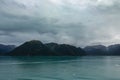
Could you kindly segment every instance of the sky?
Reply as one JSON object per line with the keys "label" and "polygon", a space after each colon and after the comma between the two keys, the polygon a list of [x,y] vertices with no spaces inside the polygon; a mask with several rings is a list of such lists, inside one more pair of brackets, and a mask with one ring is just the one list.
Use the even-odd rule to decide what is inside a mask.
{"label": "sky", "polygon": [[8,44],[12,44],[19,45],[27,41],[32,40],[39,40],[45,43],[53,42],[61,44],[68,44],[77,46],[98,45],[102,44],[103,45],[119,44],[120,42],[120,0],[0,0],[0,43]]}

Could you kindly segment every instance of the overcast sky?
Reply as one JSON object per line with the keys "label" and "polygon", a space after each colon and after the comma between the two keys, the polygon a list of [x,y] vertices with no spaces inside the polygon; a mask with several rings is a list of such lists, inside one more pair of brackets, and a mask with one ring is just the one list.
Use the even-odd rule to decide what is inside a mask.
{"label": "overcast sky", "polygon": [[26,41],[33,40],[39,40],[45,43],[51,42],[64,43],[73,45],[78,46],[84,46],[89,45],[102,44],[107,45],[120,43],[120,0],[0,0],[0,43],[11,44],[19,45]]}

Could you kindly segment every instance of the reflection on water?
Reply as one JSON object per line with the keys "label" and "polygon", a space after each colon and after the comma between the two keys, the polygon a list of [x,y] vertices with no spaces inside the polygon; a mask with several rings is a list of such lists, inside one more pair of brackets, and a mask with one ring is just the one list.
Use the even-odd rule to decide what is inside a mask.
{"label": "reflection on water", "polygon": [[68,57],[64,56],[66,57],[0,57],[0,80],[120,80],[120,57],[108,56],[102,57],[104,56],[97,57],[99,56],[89,57],[91,56],[83,57]]}

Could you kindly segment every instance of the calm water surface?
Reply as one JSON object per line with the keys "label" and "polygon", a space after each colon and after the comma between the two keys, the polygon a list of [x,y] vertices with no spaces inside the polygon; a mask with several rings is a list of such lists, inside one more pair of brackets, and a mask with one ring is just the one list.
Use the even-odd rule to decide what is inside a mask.
{"label": "calm water surface", "polygon": [[111,56],[99,57],[96,56],[92,57],[88,56],[86,57],[0,57],[0,80],[120,80],[120,57]]}

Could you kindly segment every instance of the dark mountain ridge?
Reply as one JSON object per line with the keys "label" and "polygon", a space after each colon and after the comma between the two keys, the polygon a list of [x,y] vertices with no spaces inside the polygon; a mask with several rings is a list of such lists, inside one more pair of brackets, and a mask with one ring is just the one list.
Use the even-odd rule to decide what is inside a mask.
{"label": "dark mountain ridge", "polygon": [[55,43],[47,43],[49,44],[45,44],[49,49],[58,55],[63,56],[69,56],[67,55],[72,56],[77,56],[84,55],[85,51],[83,49],[75,47],[76,46],[73,46],[65,44],[59,44],[59,45]]}
{"label": "dark mountain ridge", "polygon": [[84,48],[76,47],[71,45],[65,44],[50,43],[44,44],[40,41],[36,40],[32,40],[32,41],[25,42],[25,43],[17,47],[16,47],[13,45],[4,45],[0,44],[0,55],[3,56],[84,56],[88,55],[93,56],[100,56],[109,55],[107,56],[112,55],[120,55],[120,44],[111,45],[107,47],[103,45],[99,45],[87,46]]}
{"label": "dark mountain ridge", "polygon": [[12,51],[9,53],[9,55],[14,56],[79,56],[84,55],[85,51],[80,48],[77,48],[73,46],[65,44],[60,44],[52,43],[44,44],[40,41],[36,40],[32,40],[32,41],[25,42],[25,43],[16,48]]}
{"label": "dark mountain ridge", "polygon": [[25,43],[16,48],[8,54],[12,55],[10,56],[44,56],[42,55],[46,56],[44,55],[49,56],[51,52],[53,55],[55,53],[52,53],[51,50],[40,41],[34,40],[26,42]]}

